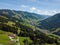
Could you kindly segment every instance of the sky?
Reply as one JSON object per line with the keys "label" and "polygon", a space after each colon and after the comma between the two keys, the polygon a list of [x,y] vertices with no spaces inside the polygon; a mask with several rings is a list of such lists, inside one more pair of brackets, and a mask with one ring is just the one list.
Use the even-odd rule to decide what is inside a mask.
{"label": "sky", "polygon": [[53,15],[57,13],[60,13],[60,0],[0,0],[0,9],[7,9],[16,10],[25,11],[29,12],[34,13],[45,15]]}

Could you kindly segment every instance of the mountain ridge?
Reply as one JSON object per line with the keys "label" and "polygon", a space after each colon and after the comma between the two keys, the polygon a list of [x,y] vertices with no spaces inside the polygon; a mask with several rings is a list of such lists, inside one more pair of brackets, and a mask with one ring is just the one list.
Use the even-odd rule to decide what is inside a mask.
{"label": "mountain ridge", "polygon": [[[59,40],[57,41],[57,39],[55,39],[56,37],[55,36],[54,37],[52,37],[53,35],[52,36],[50,35],[49,37],[47,34],[43,33],[43,31],[40,31],[41,29],[37,28],[36,25],[37,25],[37,23],[35,23],[35,21],[37,22],[37,20],[42,18],[39,17],[40,15],[38,16],[39,18],[37,18],[37,15],[34,15],[32,14],[31,16],[30,13],[24,13],[23,11],[22,13],[20,12],[18,13],[14,11],[11,10],[9,10],[8,11],[6,10],[6,11],[3,10],[3,11],[2,10],[0,11],[0,30],[2,30],[2,31],[11,32],[17,35],[17,36],[19,36],[19,37],[24,37],[25,38],[26,37],[30,38],[30,40],[32,40],[32,42],[30,44],[29,41],[25,39],[22,42],[27,45],[31,44],[30,45],[37,45],[38,44],[38,45],[41,45],[44,44],[45,45],[45,44],[48,45],[48,44],[57,44],[57,43],[60,43],[58,42]],[[33,22],[34,25],[31,24],[29,21]],[[26,41],[28,44],[25,43]],[[21,13],[20,15],[19,13]],[[31,19],[30,21],[29,19]],[[2,33],[0,33],[1,35]],[[26,16],[28,16],[26,17]],[[28,17],[30,17],[28,18]],[[35,19],[33,20],[33,19]],[[34,20],[36,20],[34,21]],[[58,37],[57,37],[59,39]],[[42,19],[43,19],[43,18]],[[35,23],[35,24],[34,24]],[[36,25],[35,25],[36,24]],[[45,31],[44,31],[45,32]],[[3,34],[4,35],[4,34]],[[52,38],[51,37],[52,37]],[[2,38],[3,39],[3,38]],[[23,38],[22,39],[23,39]],[[55,42],[55,43],[54,42]],[[57,42],[57,43],[56,42]]]}
{"label": "mountain ridge", "polygon": [[[53,31],[56,30],[58,28],[60,28],[60,13],[59,13],[55,14],[55,15],[48,18],[42,21],[39,21],[41,22],[37,25],[41,25],[37,27],[44,29],[51,31],[55,32]],[[58,31],[57,32],[58,34]]]}

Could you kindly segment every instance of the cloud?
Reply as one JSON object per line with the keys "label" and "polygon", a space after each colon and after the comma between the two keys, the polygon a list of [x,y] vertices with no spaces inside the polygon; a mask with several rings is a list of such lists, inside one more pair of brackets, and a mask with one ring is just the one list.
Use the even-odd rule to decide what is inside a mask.
{"label": "cloud", "polygon": [[51,16],[57,13],[60,13],[60,11],[54,10],[45,10],[47,11],[42,11],[39,13],[47,15],[51,15]]}
{"label": "cloud", "polygon": [[32,12],[36,11],[36,9],[37,8],[33,7],[29,9],[31,13]]}
{"label": "cloud", "polygon": [[29,7],[26,5],[21,5],[22,9],[23,8]]}
{"label": "cloud", "polygon": [[24,4],[20,6],[20,9],[21,11],[25,11],[29,10],[29,6],[28,5],[24,5]]}
{"label": "cloud", "polygon": [[58,10],[46,10],[38,9],[34,7],[31,7],[29,10],[30,12],[39,14],[48,15],[53,15],[57,13],[60,13],[60,11]]}
{"label": "cloud", "polygon": [[39,14],[50,15],[52,16],[53,15],[57,13],[60,13],[60,11],[52,10],[37,10],[38,15]]}
{"label": "cloud", "polygon": [[33,13],[35,13],[45,15],[53,15],[57,13],[60,13],[60,11],[58,10],[44,10],[33,7],[30,7],[26,5],[21,5],[21,10],[26,11]]}

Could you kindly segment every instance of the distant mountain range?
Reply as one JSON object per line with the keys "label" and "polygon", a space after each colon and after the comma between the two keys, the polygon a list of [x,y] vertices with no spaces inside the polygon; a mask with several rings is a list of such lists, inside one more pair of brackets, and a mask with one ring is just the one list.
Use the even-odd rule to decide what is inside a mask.
{"label": "distant mountain range", "polygon": [[[24,25],[27,25],[30,26],[31,25],[39,27],[41,29],[50,31],[51,33],[57,34],[57,35],[60,35],[60,13],[56,14],[54,16],[40,15],[41,14],[29,13],[29,12],[25,12],[25,11],[15,11],[15,10],[9,10],[9,9],[0,9],[0,22],[5,22],[6,21],[11,23],[10,21],[14,22],[14,23],[20,23]],[[4,18],[1,17],[2,15]],[[8,20],[6,18],[8,18]],[[3,19],[1,20],[1,19]],[[5,19],[5,20],[4,20]],[[3,20],[3,21],[2,20]]]}
{"label": "distant mountain range", "polygon": [[[46,45],[52,44],[50,45],[55,44],[57,44],[58,45],[59,41],[58,43],[59,39],[60,38],[52,34],[53,33],[59,35],[60,35],[60,27],[59,29],[60,25],[60,19],[59,21],[60,17],[60,14],[57,14],[53,16],[42,15],[33,13],[26,12],[22,11],[18,11],[6,9],[0,9],[0,31],[3,30],[1,31],[7,32],[11,32],[15,34],[20,37],[22,37],[26,38],[26,37],[30,38],[29,42],[31,39],[32,41],[33,42],[29,43],[28,40],[24,40],[22,41],[23,43],[27,42],[28,44],[29,45],[41,45],[39,44],[43,45],[47,44]],[[47,33],[48,32],[44,30],[47,29],[49,31],[51,31],[51,34]],[[0,34],[4,34],[2,33],[0,33]],[[38,29],[38,27],[39,27],[39,28]],[[45,34],[45,32],[46,32],[46,33]],[[22,39],[23,39],[24,38],[22,38]]]}
{"label": "distant mountain range", "polygon": [[[39,23],[38,26],[39,28],[48,30],[59,35],[60,35],[60,13],[56,14],[55,15],[48,18],[42,21],[37,22]],[[58,29],[58,30],[57,31],[57,29]]]}
{"label": "distant mountain range", "polygon": [[[9,19],[9,21],[13,21],[14,23],[21,23],[25,25],[33,25],[39,27],[40,29],[47,30],[53,33],[56,33],[57,35],[60,35],[60,32],[59,31],[60,31],[60,13],[56,14],[54,16],[40,15],[41,14],[29,13],[29,12],[25,12],[25,11],[15,11],[15,10],[9,10],[9,9],[0,9],[0,16],[3,16]],[[0,18],[0,21],[1,21],[1,18]],[[59,33],[57,34],[58,31]],[[57,30],[59,30],[57,31]]]}
{"label": "distant mountain range", "polygon": [[[12,28],[12,25],[15,28],[15,27],[20,27],[21,24],[29,27],[28,27],[35,28],[31,26],[35,26],[35,25],[38,25],[38,23],[36,22],[41,21],[51,16],[47,16],[47,15],[40,15],[41,14],[29,13],[29,12],[24,12],[24,11],[15,11],[15,10],[9,10],[9,9],[0,9],[0,21],[2,24],[0,24],[1,26],[0,29],[4,30],[4,29],[2,29],[3,27],[2,25],[5,25],[6,27],[5,28],[7,28],[7,25],[10,26]],[[8,29],[5,29],[8,30]],[[15,30],[16,30],[16,29]],[[12,31],[12,30],[11,31]]]}
{"label": "distant mountain range", "polygon": [[33,21],[37,22],[35,21],[43,20],[49,17],[50,16],[43,15],[32,13],[22,11],[18,11],[5,9],[0,9],[0,15],[7,15],[8,17],[12,17],[22,21],[29,22],[35,22]]}

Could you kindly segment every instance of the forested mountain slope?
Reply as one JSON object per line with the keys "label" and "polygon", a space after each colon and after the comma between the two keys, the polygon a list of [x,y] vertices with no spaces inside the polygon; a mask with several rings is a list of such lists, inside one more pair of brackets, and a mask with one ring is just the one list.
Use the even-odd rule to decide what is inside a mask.
{"label": "forested mountain slope", "polygon": [[[54,44],[60,44],[59,40],[56,40],[59,39],[58,37],[52,37],[52,36],[49,37],[49,36],[37,29],[37,27],[34,26],[34,25],[31,25],[31,21],[33,21],[34,22],[34,19],[35,21],[40,20],[42,18],[42,19],[45,19],[45,18],[43,18],[43,17],[46,17],[44,16],[42,17],[38,15],[37,17],[37,14],[34,14],[34,13],[27,13],[27,12],[23,12],[23,11],[21,12],[21,11],[15,11],[15,10],[6,10],[6,9],[0,10],[0,30],[2,30],[2,31],[6,31],[6,32],[12,32],[12,33],[15,33],[17,36],[24,38],[24,40],[22,41],[25,45],[47,45],[50,44],[51,45],[51,44],[54,45]],[[29,41],[29,40],[32,40],[32,42]],[[30,38],[27,40],[27,38]],[[30,20],[31,19],[31,20]],[[27,38],[26,38],[27,37]],[[25,38],[26,38],[26,39]],[[21,40],[21,39],[20,39]],[[21,42],[20,42],[21,43]]]}
{"label": "forested mountain slope", "polygon": [[[56,14],[55,15],[48,18],[42,21],[40,21],[40,23],[38,25],[39,28],[45,29],[50,31],[54,31],[52,32],[55,33],[59,35],[60,35],[60,13]],[[56,30],[59,29],[58,31]]]}

